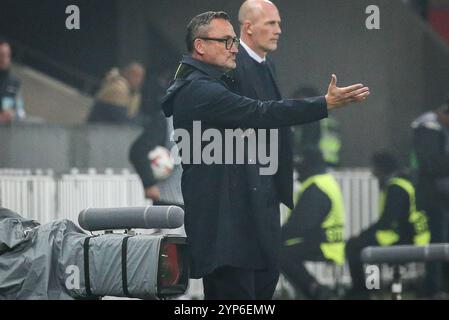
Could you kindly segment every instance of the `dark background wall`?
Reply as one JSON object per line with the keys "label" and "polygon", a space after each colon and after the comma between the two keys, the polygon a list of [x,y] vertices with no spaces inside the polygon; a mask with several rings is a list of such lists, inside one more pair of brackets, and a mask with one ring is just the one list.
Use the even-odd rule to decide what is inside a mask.
{"label": "dark background wall", "polygon": [[[117,40],[118,20],[117,0],[15,0],[0,0],[0,35],[6,36],[42,52],[56,61],[79,69],[92,75],[101,76],[113,65],[117,62],[118,50]],[[80,30],[67,30],[65,24],[68,14],[65,13],[66,7],[73,4],[80,8]]]}
{"label": "dark background wall", "polygon": [[[343,135],[343,151],[342,158],[344,166],[367,166],[372,152],[384,148],[397,152],[405,164],[410,150],[410,122],[424,111],[435,107],[449,91],[449,48],[415,13],[400,0],[300,0],[275,1],[281,13],[283,32],[278,50],[272,56],[277,65],[280,86],[285,96],[289,97],[298,86],[309,85],[316,86],[322,93],[326,91],[331,73],[336,73],[341,86],[360,81],[369,86],[372,93],[366,103],[334,112],[334,116],[340,121]],[[2,0],[0,12],[0,31],[42,47],[48,54],[82,69],[100,76],[111,66],[132,59],[141,60],[149,66],[149,77],[155,77],[164,71],[168,76],[173,73],[184,49],[185,26],[193,16],[206,10],[225,10],[232,16],[237,30],[236,19],[241,0],[171,0],[157,1],[135,0],[88,0],[70,1],[42,0],[38,1],[12,0]],[[65,7],[69,4],[79,4],[81,12],[81,30],[75,32],[65,30]],[[373,4],[380,8],[380,30],[366,30],[366,7]]]}

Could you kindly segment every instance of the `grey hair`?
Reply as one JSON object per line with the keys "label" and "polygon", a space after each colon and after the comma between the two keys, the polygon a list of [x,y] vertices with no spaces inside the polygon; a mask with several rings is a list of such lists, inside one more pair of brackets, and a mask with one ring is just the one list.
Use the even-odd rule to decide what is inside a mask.
{"label": "grey hair", "polygon": [[200,14],[194,17],[189,23],[187,27],[186,42],[186,46],[189,53],[193,52],[194,45],[193,44],[196,38],[203,34],[207,31],[211,21],[215,19],[222,19],[230,21],[229,15],[225,12],[221,11],[217,12],[209,11]]}

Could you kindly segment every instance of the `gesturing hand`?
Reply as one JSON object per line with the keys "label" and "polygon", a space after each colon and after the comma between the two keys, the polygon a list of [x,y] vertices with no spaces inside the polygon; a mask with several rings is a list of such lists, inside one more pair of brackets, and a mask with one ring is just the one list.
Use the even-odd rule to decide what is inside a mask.
{"label": "gesturing hand", "polygon": [[366,98],[370,93],[368,87],[364,87],[363,84],[357,84],[341,88],[336,86],[337,82],[337,78],[335,74],[332,75],[331,81],[329,85],[327,94],[325,96],[327,104],[329,110],[340,107],[342,107],[347,104],[360,102],[366,99]]}

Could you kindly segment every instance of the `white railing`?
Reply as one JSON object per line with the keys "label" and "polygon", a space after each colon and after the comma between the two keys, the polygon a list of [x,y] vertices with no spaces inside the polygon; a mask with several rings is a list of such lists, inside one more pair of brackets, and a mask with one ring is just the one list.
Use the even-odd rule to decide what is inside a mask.
{"label": "white railing", "polygon": [[141,206],[145,204],[145,200],[142,187],[140,181],[136,175],[124,170],[121,174],[114,174],[112,170],[108,170],[103,174],[98,174],[95,170],[91,169],[85,174],[80,173],[75,169],[69,174],[64,174],[56,181],[58,198],[57,196],[58,218],[66,218],[76,222],[79,212],[88,207],[97,207],[104,208],[134,206]]}
{"label": "white railing", "polygon": [[25,215],[28,218],[40,221],[47,222],[56,219],[56,211],[55,207],[56,203],[56,188],[55,181],[52,175],[42,175],[39,171],[37,175],[31,175],[26,171],[22,172],[16,171],[11,175],[5,171],[0,173],[0,206],[4,207]]}
{"label": "white railing", "polygon": [[[139,206],[148,205],[149,201],[145,199],[141,182],[138,176],[126,170],[116,173],[109,168],[103,173],[99,173],[93,168],[84,173],[77,169],[72,169],[70,173],[55,177],[51,171],[45,173],[41,170],[32,171],[27,169],[0,169],[0,206],[16,211],[27,218],[36,220],[43,224],[56,219],[69,219],[77,223],[77,217],[80,211],[89,207],[116,207]],[[183,203],[179,182],[182,170],[176,167],[172,175],[166,181],[162,181],[158,185],[161,190],[161,197],[163,201],[179,204]]]}
{"label": "white railing", "polygon": [[377,179],[367,170],[360,169],[358,170],[342,170],[332,172],[340,186],[343,196],[346,215],[345,226],[345,235],[346,239],[358,235],[362,230],[366,228],[378,219],[379,213],[378,201],[379,197],[379,189]]}

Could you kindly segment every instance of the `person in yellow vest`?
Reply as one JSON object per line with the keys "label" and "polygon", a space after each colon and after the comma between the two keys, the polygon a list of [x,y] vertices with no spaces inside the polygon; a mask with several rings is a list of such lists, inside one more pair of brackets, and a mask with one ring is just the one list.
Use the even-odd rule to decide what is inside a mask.
{"label": "person in yellow vest", "polygon": [[404,244],[427,245],[430,241],[430,235],[427,216],[424,211],[417,210],[416,203],[415,189],[407,174],[401,170],[395,157],[389,153],[385,152],[377,152],[372,158],[373,174],[377,177],[381,191],[380,201],[379,205],[380,211],[380,216],[378,221],[362,232],[359,236],[349,239],[346,245],[346,255],[348,262],[352,279],[352,287],[346,294],[346,298],[351,299],[369,299],[369,292],[365,286],[365,280],[363,266],[360,257],[362,249],[368,246],[386,246]]}
{"label": "person in yellow vest", "polygon": [[339,186],[334,177],[326,171],[326,165],[320,150],[314,148],[304,149],[302,159],[295,165],[301,182],[301,187],[295,198],[296,204],[287,221],[282,228],[282,243],[280,264],[282,272],[297,290],[301,291],[306,298],[313,299],[326,299],[330,297],[330,289],[320,284],[308,271],[305,266],[306,261],[328,261],[340,265],[344,264],[344,241],[343,237],[344,227],[344,207],[342,194]]}

